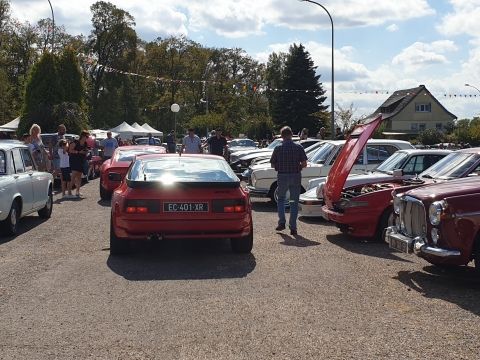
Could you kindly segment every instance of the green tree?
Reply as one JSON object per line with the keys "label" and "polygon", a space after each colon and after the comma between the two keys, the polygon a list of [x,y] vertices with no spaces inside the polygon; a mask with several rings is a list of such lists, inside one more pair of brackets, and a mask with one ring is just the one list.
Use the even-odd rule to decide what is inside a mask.
{"label": "green tree", "polygon": [[58,61],[58,70],[61,81],[60,84],[62,88],[63,96],[62,98],[64,102],[68,102],[75,103],[81,106],[83,105],[85,96],[85,88],[82,74],[76,54],[72,48],[68,47],[63,50],[63,51]]}
{"label": "green tree", "polygon": [[426,145],[432,145],[440,143],[444,141],[444,134],[441,132],[435,129],[428,129],[419,134],[418,139],[421,144]]}
{"label": "green tree", "polygon": [[25,132],[33,123],[37,123],[42,127],[42,131],[46,132],[55,130],[55,125],[52,121],[52,113],[54,105],[61,103],[63,99],[63,93],[59,74],[55,56],[47,52],[42,55],[40,60],[34,65],[28,79],[26,87],[24,106],[22,111],[22,115],[19,127],[19,132]]}
{"label": "green tree", "polygon": [[12,100],[12,93],[8,78],[4,70],[0,68],[0,124],[3,124],[11,120],[15,117],[15,113],[12,110],[10,104]]}
{"label": "green tree", "polygon": [[[289,125],[297,132],[303,128],[308,128],[311,134],[316,133],[321,126],[314,114],[320,111],[324,111],[328,108],[323,104],[326,99],[324,90],[321,82],[319,82],[320,75],[316,75],[316,68],[309,54],[302,45],[293,44],[290,48],[285,65],[285,71],[282,86],[286,91],[277,92],[278,113],[274,119],[278,126]],[[299,91],[290,91],[292,90],[301,90]]]}

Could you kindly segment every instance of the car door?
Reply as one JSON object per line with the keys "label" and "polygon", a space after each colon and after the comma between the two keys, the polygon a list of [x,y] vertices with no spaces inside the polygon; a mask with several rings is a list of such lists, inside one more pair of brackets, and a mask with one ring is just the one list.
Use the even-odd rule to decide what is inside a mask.
{"label": "car door", "polygon": [[36,171],[33,159],[29,150],[23,147],[20,151],[22,156],[22,159],[24,164],[25,172],[29,174],[31,178],[33,189],[33,208],[36,209],[40,208],[44,206],[46,202],[48,194],[48,178],[47,173]]}
{"label": "car door", "polygon": [[31,211],[33,207],[34,202],[33,189],[33,184],[32,180],[33,172],[34,171],[26,172],[21,153],[19,148],[14,148],[11,152],[14,173],[13,177],[16,185],[16,187],[22,198],[22,215]]}

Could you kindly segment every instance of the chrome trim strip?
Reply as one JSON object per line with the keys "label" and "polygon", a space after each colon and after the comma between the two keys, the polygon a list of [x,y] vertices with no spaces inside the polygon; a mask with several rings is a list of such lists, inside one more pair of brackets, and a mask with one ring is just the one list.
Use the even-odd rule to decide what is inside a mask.
{"label": "chrome trim strip", "polygon": [[424,254],[447,258],[445,257],[456,257],[461,256],[461,252],[457,250],[449,250],[440,248],[436,248],[428,246],[425,246],[421,248],[421,252]]}

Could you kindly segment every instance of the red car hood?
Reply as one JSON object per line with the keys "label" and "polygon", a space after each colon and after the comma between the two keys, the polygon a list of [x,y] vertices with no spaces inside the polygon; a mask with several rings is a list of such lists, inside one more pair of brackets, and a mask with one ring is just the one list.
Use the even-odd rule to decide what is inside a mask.
{"label": "red car hood", "polygon": [[347,178],[356,160],[362,151],[367,142],[382,121],[382,114],[373,114],[361,124],[357,125],[349,137],[329,172],[324,190],[324,197],[326,205],[330,208],[332,208],[334,203],[338,202],[340,200],[342,191]]}

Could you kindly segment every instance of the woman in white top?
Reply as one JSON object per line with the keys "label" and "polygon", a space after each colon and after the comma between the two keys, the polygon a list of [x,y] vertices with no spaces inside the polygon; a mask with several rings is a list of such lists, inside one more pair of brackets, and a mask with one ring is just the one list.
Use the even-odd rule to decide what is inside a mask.
{"label": "woman in white top", "polygon": [[68,190],[68,198],[72,197],[72,193],[71,190],[72,186],[71,181],[71,173],[69,159],[69,155],[68,150],[69,146],[66,140],[63,139],[59,141],[58,150],[59,160],[59,164],[61,172],[61,176],[62,196],[66,198],[65,191]]}

